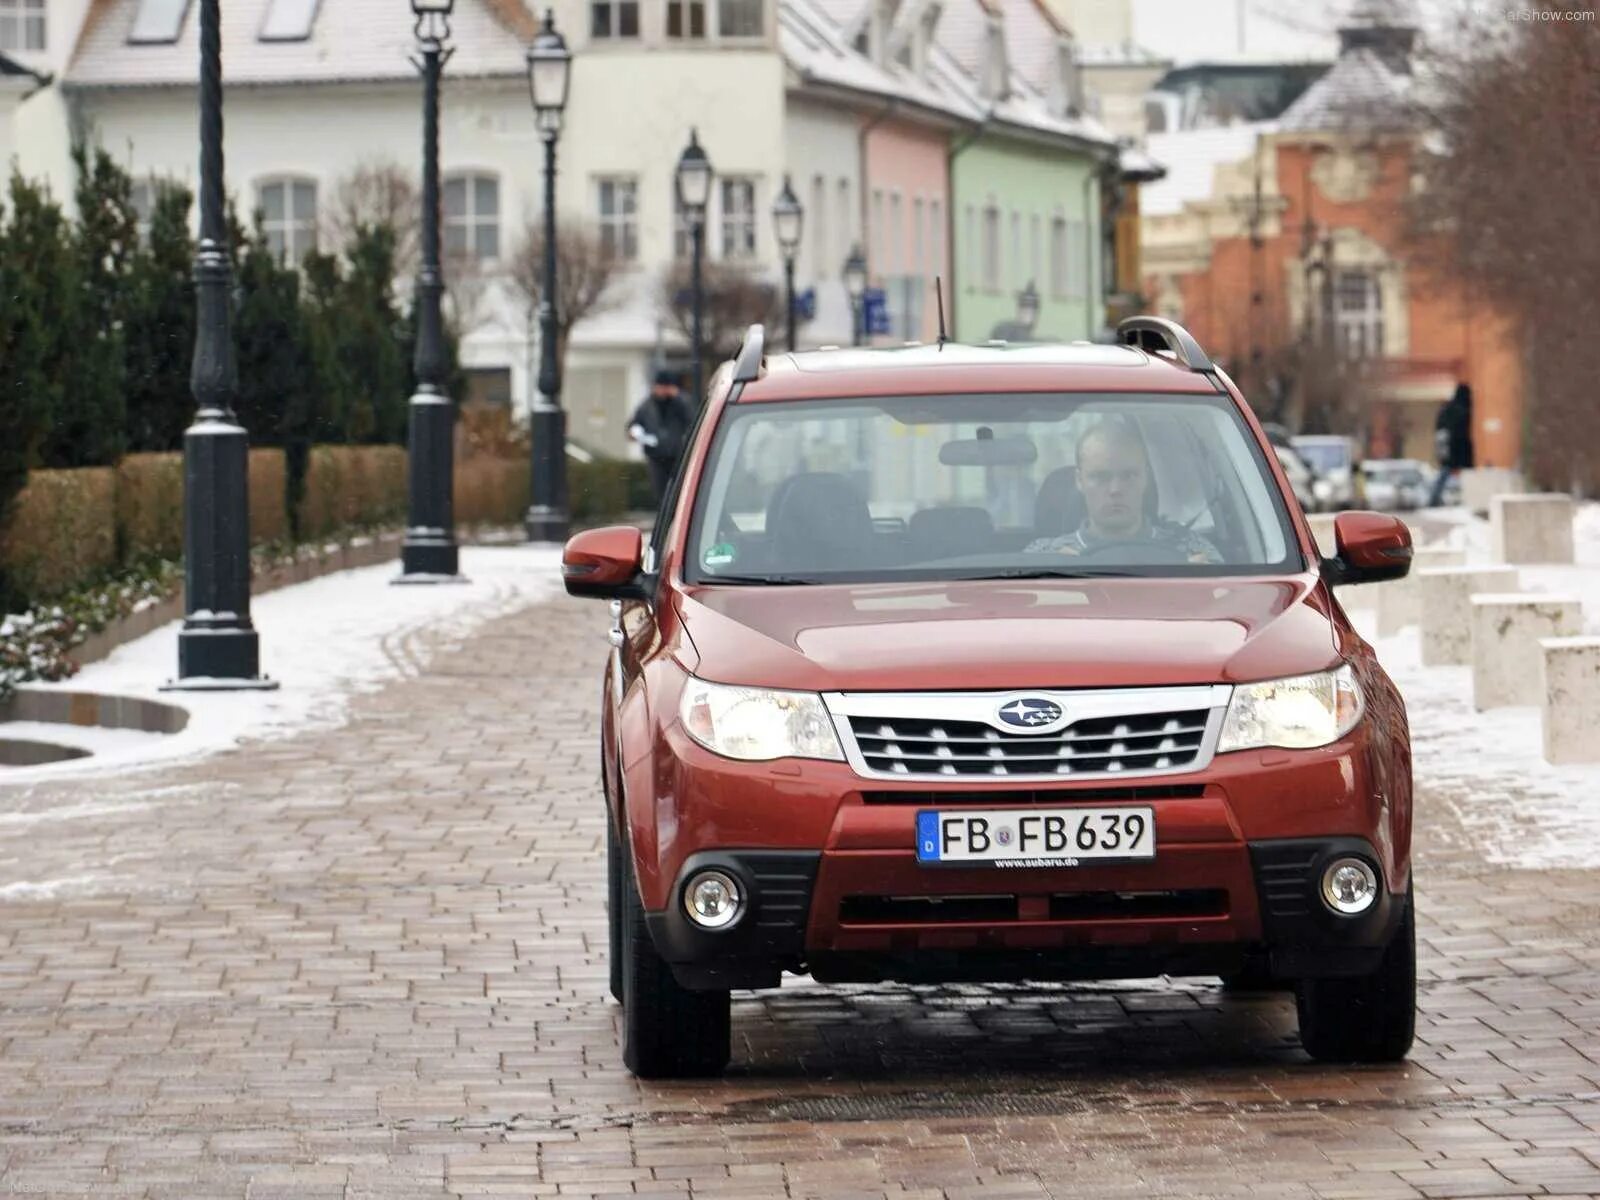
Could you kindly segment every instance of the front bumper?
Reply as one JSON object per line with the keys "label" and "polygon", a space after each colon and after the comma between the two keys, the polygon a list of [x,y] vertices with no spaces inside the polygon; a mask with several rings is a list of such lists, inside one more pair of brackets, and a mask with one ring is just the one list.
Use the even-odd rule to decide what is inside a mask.
{"label": "front bumper", "polygon": [[[673,904],[646,917],[654,943],[684,986],[704,989],[777,987],[783,971],[807,971],[823,982],[1057,980],[1230,973],[1265,953],[1275,974],[1291,978],[1361,975],[1374,970],[1409,904],[1408,894],[1381,887],[1378,901],[1358,917],[1333,913],[1319,899],[1321,873],[1334,858],[1358,855],[1377,868],[1377,854],[1362,838],[1259,840],[1231,850],[1168,851],[1158,880],[1127,881],[1128,865],[1007,873],[1003,880],[987,869],[938,872],[939,892],[930,894],[928,874],[908,853],[895,863],[873,862],[817,852],[738,850],[700,852],[687,861],[672,889]],[[689,879],[710,866],[734,875],[748,899],[743,919],[727,930],[703,930],[689,921],[681,901]]]}

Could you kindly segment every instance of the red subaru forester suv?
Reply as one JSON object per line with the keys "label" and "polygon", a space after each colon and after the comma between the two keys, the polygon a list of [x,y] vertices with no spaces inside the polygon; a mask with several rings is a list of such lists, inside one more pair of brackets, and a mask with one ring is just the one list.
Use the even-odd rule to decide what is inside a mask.
{"label": "red subaru forester suv", "polygon": [[1319,1060],[1395,1060],[1411,1048],[1415,1007],[1410,734],[1401,697],[1330,591],[1335,585],[1398,578],[1409,569],[1411,538],[1397,518],[1354,511],[1337,517],[1335,556],[1323,559],[1265,435],[1238,390],[1180,325],[1143,316],[1121,324],[1118,345],[928,346],[765,355],[759,326],[717,374],[651,536],[623,526],[581,532],[567,544],[562,571],[570,593],[614,600],[601,741],[610,891],[611,992],[623,1003],[625,1063],[640,1077],[717,1073],[730,1058],[730,988],[775,988],[786,970],[824,982],[1054,980],[1203,975],[1295,988],[1303,1047]]}

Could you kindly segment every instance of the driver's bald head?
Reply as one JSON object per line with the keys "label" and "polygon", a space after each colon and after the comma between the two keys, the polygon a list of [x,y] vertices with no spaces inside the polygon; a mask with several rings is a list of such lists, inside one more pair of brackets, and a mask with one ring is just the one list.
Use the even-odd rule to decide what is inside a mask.
{"label": "driver's bald head", "polygon": [[1149,486],[1149,465],[1145,446],[1135,427],[1126,418],[1106,417],[1091,426],[1078,440],[1076,452],[1077,480],[1086,505],[1088,531],[1099,539],[1136,537],[1143,529],[1145,496]]}

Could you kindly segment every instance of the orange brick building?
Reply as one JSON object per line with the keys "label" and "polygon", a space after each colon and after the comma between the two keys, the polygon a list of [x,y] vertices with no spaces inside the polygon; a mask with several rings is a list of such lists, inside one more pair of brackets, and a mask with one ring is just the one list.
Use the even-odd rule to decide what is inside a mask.
{"label": "orange brick building", "polygon": [[1330,361],[1295,351],[1315,344],[1337,354],[1350,373],[1354,420],[1370,457],[1410,457],[1433,461],[1433,418],[1459,380],[1474,390],[1474,443],[1479,465],[1515,466],[1520,458],[1522,375],[1516,333],[1486,305],[1468,298],[1406,229],[1408,199],[1419,184],[1420,139],[1405,117],[1415,28],[1395,23],[1388,5],[1358,5],[1342,35],[1339,60],[1275,121],[1254,126],[1180,133],[1164,143],[1170,153],[1212,155],[1210,194],[1184,202],[1181,211],[1145,217],[1145,289],[1161,313],[1183,321],[1267,410],[1275,409],[1292,429],[1304,424],[1306,380],[1293,377],[1309,361]]}

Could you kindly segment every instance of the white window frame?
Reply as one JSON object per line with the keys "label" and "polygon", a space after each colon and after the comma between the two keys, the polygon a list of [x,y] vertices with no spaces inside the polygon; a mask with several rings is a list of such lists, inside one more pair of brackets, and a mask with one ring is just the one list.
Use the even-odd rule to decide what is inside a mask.
{"label": "white window frame", "polygon": [[0,51],[25,53],[42,52],[48,49],[47,0],[0,0]]}
{"label": "white window frame", "polygon": [[[446,257],[465,258],[479,262],[496,262],[502,257],[503,213],[502,181],[497,173],[481,170],[460,170],[447,173],[442,181],[441,208],[441,227]],[[456,183],[464,187],[464,204],[462,213],[451,215],[443,198]],[[480,235],[487,230],[492,230],[493,251],[485,252],[480,243]],[[485,183],[493,197],[492,211],[481,206]],[[459,246],[451,247],[452,233],[460,231]]]}
{"label": "white window frame", "polygon": [[[595,176],[593,191],[597,226],[602,248],[607,249],[621,262],[635,262],[639,256],[639,182],[637,176],[616,174]],[[614,210],[608,214],[605,210],[606,188],[612,189]],[[625,205],[617,203],[624,197],[630,202]]]}
{"label": "white window frame", "polygon": [[[602,42],[635,41],[641,37],[642,27],[642,0],[589,0],[589,34],[592,41]],[[609,31],[605,33],[596,32],[596,18],[602,10],[607,14]],[[624,11],[631,11],[634,29],[632,33],[622,33]]]}
{"label": "white window frame", "polygon": [[[713,0],[710,6],[714,14],[716,37],[720,40],[739,42],[753,42],[763,39],[766,35],[766,25],[769,0]],[[753,33],[729,33],[724,25],[725,9],[729,4],[754,7],[758,10],[757,30]]]}
{"label": "white window frame", "polygon": [[719,203],[718,248],[721,258],[727,261],[748,262],[755,260],[760,251],[759,227],[760,195],[759,179],[754,176],[728,175],[719,177],[717,189]]}
{"label": "white window frame", "polygon": [[[255,182],[255,207],[262,214],[261,229],[280,261],[292,267],[297,267],[307,254],[315,252],[318,247],[318,222],[320,198],[318,182],[314,177],[294,174],[278,174],[259,178]],[[283,189],[283,216],[275,218],[267,215],[266,194],[273,189]],[[296,215],[295,202],[300,188],[310,188],[311,210],[309,216]]]}
{"label": "white window frame", "polygon": [[[1362,267],[1349,268],[1335,268],[1333,305],[1335,332],[1342,356],[1350,360],[1381,359],[1384,355],[1384,315],[1381,276],[1376,270]],[[1364,284],[1358,297],[1352,283]],[[1353,305],[1350,300],[1360,300]]]}

